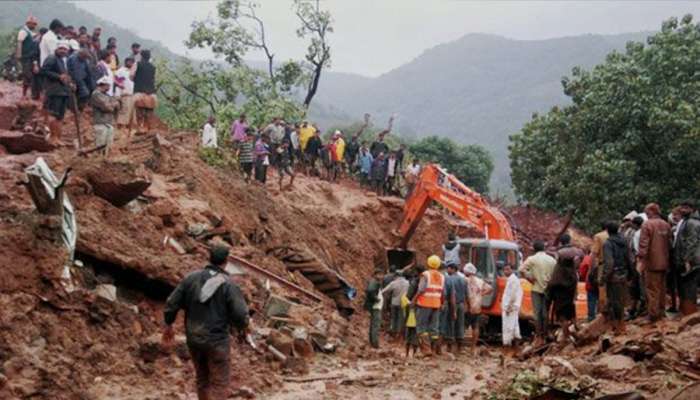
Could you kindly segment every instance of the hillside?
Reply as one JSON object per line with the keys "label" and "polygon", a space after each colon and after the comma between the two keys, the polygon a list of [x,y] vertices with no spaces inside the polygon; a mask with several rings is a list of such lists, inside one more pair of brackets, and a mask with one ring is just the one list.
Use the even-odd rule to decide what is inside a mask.
{"label": "hillside", "polygon": [[492,182],[496,188],[510,187],[507,151],[508,136],[517,131],[533,112],[544,111],[555,105],[567,103],[567,99],[562,93],[560,81],[575,66],[590,67],[602,61],[610,51],[623,49],[627,41],[645,39],[646,32],[611,36],[590,35],[533,41],[514,40],[492,35],[469,34],[456,41],[439,45],[425,52],[411,62],[373,79],[361,79],[350,75],[346,84],[337,81],[337,76],[329,76],[322,84],[316,103],[326,109],[337,109],[354,116],[368,111],[381,120],[395,112],[399,115],[397,130],[420,137],[432,134],[444,135],[463,143],[483,145],[492,152],[496,162],[496,170]]}
{"label": "hillside", "polygon": [[114,36],[117,40],[120,55],[127,55],[131,43],[138,42],[145,48],[151,49],[155,55],[171,59],[177,56],[157,41],[146,39],[105,19],[83,10],[68,2],[46,1],[2,1],[0,17],[0,32],[14,31],[22,25],[28,15],[32,14],[38,18],[41,26],[48,26],[52,19],[57,18],[67,25],[72,25],[76,27],[86,26],[91,33],[93,27],[99,26],[103,28],[103,43],[109,36]]}

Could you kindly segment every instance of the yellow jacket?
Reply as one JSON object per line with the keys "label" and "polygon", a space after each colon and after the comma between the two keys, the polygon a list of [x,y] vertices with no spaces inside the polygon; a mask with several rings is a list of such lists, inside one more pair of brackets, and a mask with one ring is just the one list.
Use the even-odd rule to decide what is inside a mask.
{"label": "yellow jacket", "polygon": [[300,128],[299,137],[299,141],[302,151],[305,151],[308,142],[310,138],[314,135],[315,131],[314,127],[310,125],[309,124],[306,128],[302,127]]}

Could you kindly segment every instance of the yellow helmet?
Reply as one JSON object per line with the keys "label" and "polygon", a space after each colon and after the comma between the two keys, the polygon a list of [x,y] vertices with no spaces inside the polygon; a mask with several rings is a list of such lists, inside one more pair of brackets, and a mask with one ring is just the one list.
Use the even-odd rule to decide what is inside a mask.
{"label": "yellow helmet", "polygon": [[442,262],[441,261],[440,257],[436,255],[431,255],[427,260],[428,267],[431,269],[439,269],[440,266]]}

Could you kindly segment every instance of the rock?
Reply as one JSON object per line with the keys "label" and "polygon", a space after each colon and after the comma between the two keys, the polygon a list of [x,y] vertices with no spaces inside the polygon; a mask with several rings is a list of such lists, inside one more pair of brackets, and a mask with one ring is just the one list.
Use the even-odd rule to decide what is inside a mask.
{"label": "rock", "polygon": [[0,142],[9,154],[22,154],[34,151],[43,152],[49,152],[55,149],[54,145],[49,144],[44,137],[30,133],[25,133],[5,131],[0,131]]}
{"label": "rock", "polygon": [[309,340],[297,338],[295,338],[293,344],[294,349],[295,353],[303,357],[312,357],[314,354],[314,350],[312,345]]}
{"label": "rock", "polygon": [[552,372],[552,368],[546,365],[540,365],[540,366],[537,370],[537,378],[541,381],[547,381],[551,376]]}
{"label": "rock", "polygon": [[697,312],[686,316],[682,318],[679,324],[679,326],[680,330],[684,330],[691,326],[692,326],[696,325],[700,323],[700,312]]}
{"label": "rock", "polygon": [[265,313],[267,317],[271,317],[278,316],[284,317],[289,315],[289,310],[293,307],[293,303],[279,296],[275,295],[271,295],[268,300],[265,306]]}
{"label": "rock", "polygon": [[112,302],[117,301],[117,290],[116,286],[109,284],[100,284],[96,286],[95,293],[96,295],[105,299]]}
{"label": "rock", "polygon": [[276,330],[272,330],[267,338],[266,343],[274,347],[279,351],[286,356],[292,356],[294,353],[294,339]]}
{"label": "rock", "polygon": [[613,378],[619,372],[623,372],[632,369],[636,362],[630,357],[622,355],[604,355],[595,363],[595,367],[592,374],[602,377],[608,377]]}

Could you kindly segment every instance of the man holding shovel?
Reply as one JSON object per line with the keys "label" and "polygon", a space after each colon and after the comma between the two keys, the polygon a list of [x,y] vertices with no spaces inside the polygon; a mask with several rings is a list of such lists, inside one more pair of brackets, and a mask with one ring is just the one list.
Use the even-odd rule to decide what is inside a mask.
{"label": "man holding shovel", "polygon": [[163,345],[167,348],[172,346],[174,335],[172,326],[180,309],[185,309],[185,319],[187,343],[196,372],[198,400],[204,400],[229,398],[230,366],[230,337],[231,327],[236,328],[242,338],[246,335],[249,321],[247,304],[239,287],[230,281],[228,273],[224,270],[230,250],[222,246],[215,246],[210,251],[210,264],[203,269],[189,274],[168,297],[164,311],[165,326],[162,339]]}

